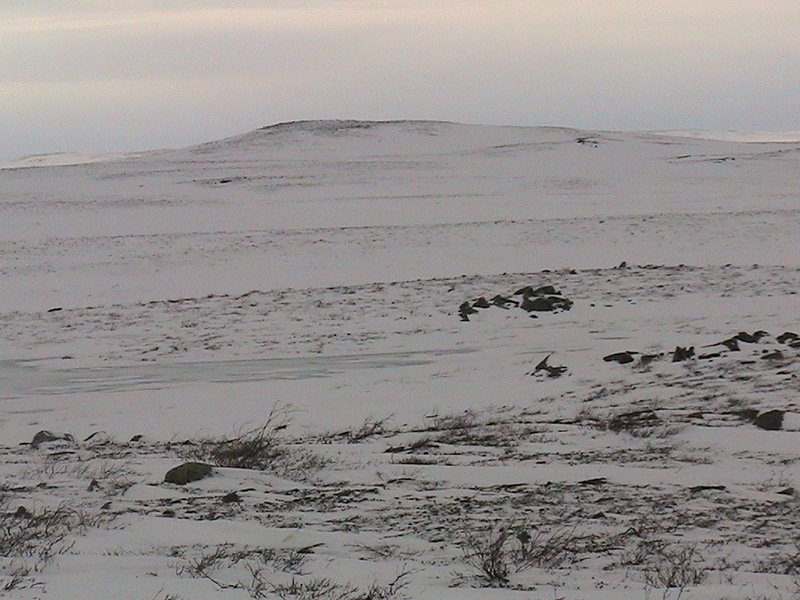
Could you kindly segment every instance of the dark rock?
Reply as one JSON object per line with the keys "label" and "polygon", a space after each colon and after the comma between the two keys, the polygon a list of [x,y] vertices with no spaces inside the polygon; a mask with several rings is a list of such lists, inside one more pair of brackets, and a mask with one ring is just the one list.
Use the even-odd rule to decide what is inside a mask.
{"label": "dark rock", "polygon": [[19,506],[17,510],[13,514],[14,517],[19,518],[30,518],[34,516],[27,508],[23,506]]}
{"label": "dark rock", "polygon": [[86,490],[90,492],[94,491],[100,487],[100,485],[97,481],[97,480],[93,478]]}
{"label": "dark rock", "polygon": [[779,343],[788,344],[792,342],[799,341],[800,339],[800,335],[789,331],[787,331],[777,337],[776,339]]}
{"label": "dark rock", "polygon": [[221,502],[226,503],[237,503],[243,501],[239,495],[236,491],[234,491],[224,495],[221,499]]}
{"label": "dark rock", "polygon": [[573,303],[569,299],[559,296],[532,296],[528,297],[524,297],[520,307],[524,310],[528,312],[536,311],[541,312],[561,310],[569,310]]}
{"label": "dark rock", "polygon": [[479,298],[473,302],[473,307],[476,308],[480,308],[487,309],[491,307],[491,305],[488,300],[484,297]]}
{"label": "dark rock", "polygon": [[788,487],[783,489],[776,492],[778,494],[792,496],[794,496],[796,492],[794,487]]}
{"label": "dark rock", "polygon": [[722,345],[732,351],[740,351],[739,343],[738,339],[735,337],[724,340],[718,344]]}
{"label": "dark rock", "polygon": [[785,358],[784,355],[779,349],[775,351],[766,353],[761,356],[761,360],[781,360]]}
{"label": "dark rock", "polygon": [[617,269],[626,269],[627,267],[627,262],[625,261],[623,261],[618,265]]}
{"label": "dark rock", "polygon": [[200,480],[211,475],[213,471],[212,466],[207,464],[195,462],[188,462],[171,469],[165,474],[164,482],[181,485]]}
{"label": "dark rock", "polygon": [[492,305],[498,306],[502,308],[507,308],[507,305],[519,306],[519,302],[515,300],[504,297],[500,295],[495,295],[490,301]]}
{"label": "dark rock", "polygon": [[135,434],[130,440],[130,442],[137,442],[143,439],[143,435],[141,434]]}
{"label": "dark rock", "polygon": [[760,414],[753,420],[754,424],[758,427],[765,430],[779,430],[782,428],[784,415],[784,411],[778,410],[771,410]]}
{"label": "dark rock", "polygon": [[720,352],[716,352],[712,353],[706,353],[698,356],[698,359],[703,360],[715,358],[722,356]]}
{"label": "dark rock", "polygon": [[74,437],[68,433],[55,433],[51,431],[43,430],[36,433],[29,444],[33,448],[38,448],[41,444],[55,442],[66,442],[71,444],[75,443]]}
{"label": "dark rock", "polygon": [[64,309],[61,307],[54,307],[49,309],[48,308],[47,312],[50,313],[62,311]]}
{"label": "dark rock", "polygon": [[662,357],[663,356],[662,352],[657,354],[645,354],[641,355],[639,360],[642,365],[647,365]]}
{"label": "dark rock", "polygon": [[513,293],[515,294],[513,295],[532,296],[533,294],[533,287],[529,285],[519,289]]}
{"label": "dark rock", "polygon": [[579,481],[577,485],[590,486],[602,485],[608,482],[607,478],[603,477],[595,477],[597,478],[592,478]]}
{"label": "dark rock", "polygon": [[634,352],[627,351],[610,354],[602,358],[607,362],[616,362],[620,364],[626,364],[630,363],[634,361]]}
{"label": "dark rock", "polygon": [[726,486],[722,485],[696,485],[698,486],[693,486],[689,488],[689,492],[695,493],[712,490],[715,491],[722,491],[726,489]]}
{"label": "dark rock", "polygon": [[529,375],[535,375],[540,372],[545,372],[550,377],[556,378],[561,376],[568,370],[566,366],[552,366],[547,363],[551,355],[548,355],[541,361]]}
{"label": "dark rock", "polygon": [[695,356],[695,352],[694,347],[683,347],[677,346],[672,356],[672,362],[682,362],[690,359]]}
{"label": "dark rock", "polygon": [[469,315],[479,312],[473,308],[468,301],[461,304],[459,308],[459,315],[462,321],[469,321]]}
{"label": "dark rock", "polygon": [[757,343],[764,337],[769,335],[767,331],[760,330],[750,334],[746,332],[739,332],[734,338],[742,342],[747,343]]}
{"label": "dark rock", "polygon": [[559,296],[561,295],[559,291],[551,285],[545,285],[533,290],[532,295],[537,296],[545,296],[554,295]]}
{"label": "dark rock", "polygon": [[534,289],[532,286],[526,286],[517,290],[513,295],[521,295],[524,297],[538,296],[555,295],[561,295],[559,291],[552,285],[546,285]]}

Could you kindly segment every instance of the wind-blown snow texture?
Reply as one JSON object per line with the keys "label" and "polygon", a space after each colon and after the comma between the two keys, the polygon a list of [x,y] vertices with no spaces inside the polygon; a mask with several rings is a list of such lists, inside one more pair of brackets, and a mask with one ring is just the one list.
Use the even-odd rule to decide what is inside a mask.
{"label": "wind-blown snow texture", "polygon": [[[318,598],[581,598],[791,598],[800,593],[800,539],[798,521],[800,348],[792,332],[800,332],[800,141],[707,140],[701,134],[590,132],[559,128],[484,127],[434,122],[317,121],[282,124],[195,147],[112,157],[36,156],[0,168],[0,400],[0,469],[0,588],[11,598]],[[266,471],[218,466],[212,477],[184,486],[163,483],[164,473],[188,457],[209,460],[198,440],[258,430],[273,415],[267,430],[280,455]],[[571,310],[529,313],[519,307],[522,288],[547,285],[573,302]],[[753,419],[772,409],[784,413],[780,430],[759,429]],[[72,439],[29,444],[40,429],[71,434]],[[458,308],[481,297],[491,301],[462,320]],[[673,363],[677,346],[694,349],[694,356]],[[629,351],[627,365],[603,358]]]}

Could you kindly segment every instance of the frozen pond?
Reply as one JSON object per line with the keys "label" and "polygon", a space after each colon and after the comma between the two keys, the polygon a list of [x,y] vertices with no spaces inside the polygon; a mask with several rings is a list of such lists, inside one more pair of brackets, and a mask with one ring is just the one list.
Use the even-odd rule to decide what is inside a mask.
{"label": "frozen pond", "polygon": [[473,350],[436,350],[409,352],[372,353],[332,356],[308,356],[292,358],[252,359],[216,361],[159,363],[123,366],[69,368],[45,368],[41,366],[42,361],[24,360],[0,360],[0,399],[13,399],[34,394],[43,395],[123,391],[166,388],[186,383],[230,383],[304,379],[329,376],[351,370],[414,366],[432,363],[437,356],[466,353]]}

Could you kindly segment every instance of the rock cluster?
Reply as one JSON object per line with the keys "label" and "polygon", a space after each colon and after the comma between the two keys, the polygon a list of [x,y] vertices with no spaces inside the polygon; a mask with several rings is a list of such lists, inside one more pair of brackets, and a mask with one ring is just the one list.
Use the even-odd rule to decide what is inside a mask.
{"label": "rock cluster", "polygon": [[[458,313],[462,321],[470,321],[470,315],[478,313],[480,309],[488,309],[494,307],[508,309],[512,307],[519,308],[529,313],[566,311],[572,307],[573,301],[565,297],[552,285],[539,286],[541,287],[526,286],[514,292],[513,296],[521,296],[520,300],[500,295],[496,295],[490,299],[482,296],[472,301],[465,301],[459,307]],[[530,314],[531,317],[536,318],[536,314]]]}

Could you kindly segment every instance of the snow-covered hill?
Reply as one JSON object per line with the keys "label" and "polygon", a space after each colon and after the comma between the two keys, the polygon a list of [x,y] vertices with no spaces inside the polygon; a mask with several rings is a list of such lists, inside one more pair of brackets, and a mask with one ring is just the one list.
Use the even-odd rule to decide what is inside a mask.
{"label": "snow-covered hill", "polygon": [[[439,122],[312,121],[281,124],[189,148],[104,157],[31,156],[0,169],[0,453],[0,588],[13,598],[279,598],[356,600],[374,598],[791,598],[799,591],[798,526],[800,333],[800,141],[787,134],[778,141],[742,134],[594,132],[552,127],[491,127]],[[214,455],[215,439],[264,434],[272,453],[261,469],[238,468]],[[214,463],[214,476],[185,486],[163,482],[166,471],[188,457]],[[41,429],[70,435],[66,439],[30,444]],[[760,428],[771,411],[781,411],[780,429]]]}

